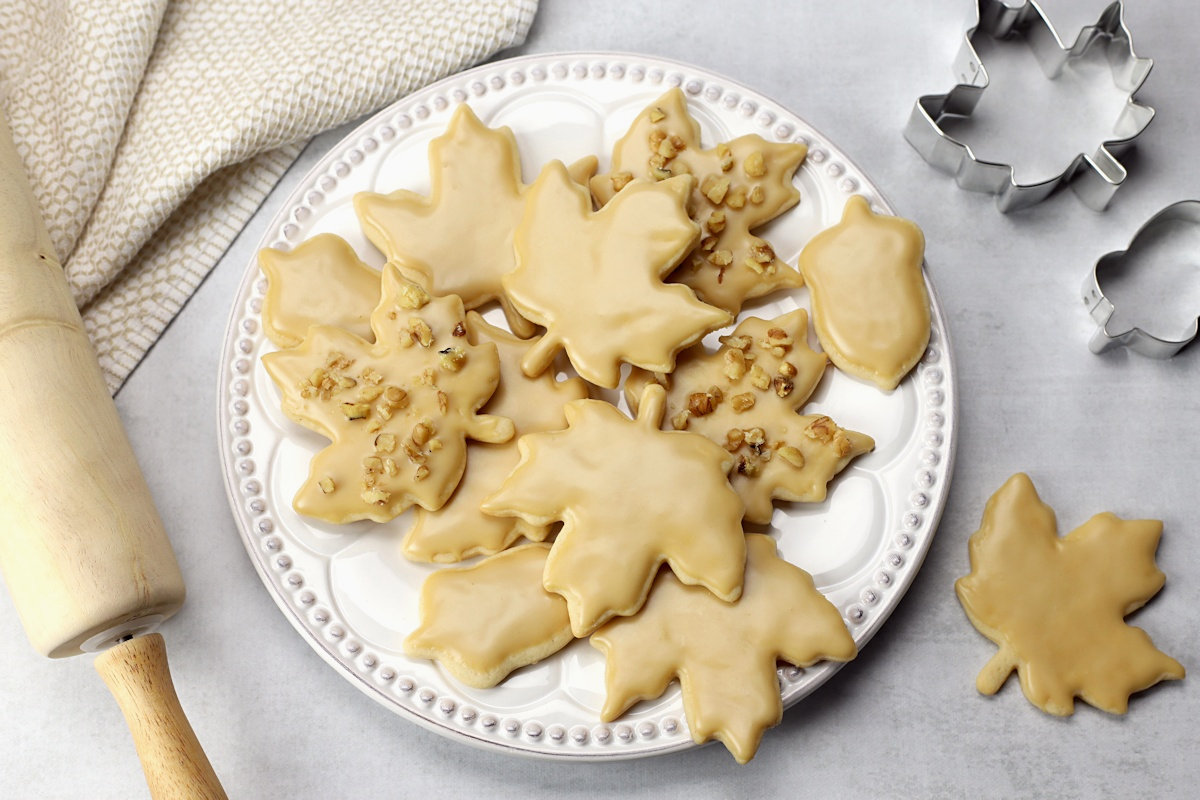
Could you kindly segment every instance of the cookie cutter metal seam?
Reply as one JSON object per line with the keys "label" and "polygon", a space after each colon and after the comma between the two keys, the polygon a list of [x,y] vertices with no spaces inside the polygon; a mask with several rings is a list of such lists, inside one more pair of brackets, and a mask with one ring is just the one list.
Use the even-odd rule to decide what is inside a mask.
{"label": "cookie cutter metal seam", "polygon": [[[1083,28],[1072,46],[1066,47],[1036,0],[1029,0],[1015,8],[1000,0],[977,0],[976,24],[968,29],[954,66],[960,82],[947,94],[922,96],[916,102],[903,135],[926,161],[941,171],[953,175],[961,189],[996,194],[998,209],[1004,213],[1037,204],[1063,185],[1070,184],[1084,203],[1096,211],[1104,211],[1128,173],[1116,157],[1130,147],[1154,117],[1154,109],[1133,100],[1153,65],[1153,59],[1137,57],[1119,0],[1106,8],[1095,25]],[[1104,140],[1092,155],[1080,153],[1062,173],[1045,181],[1019,185],[1012,165],[979,159],[969,146],[946,133],[939,124],[944,116],[970,116],[991,80],[972,43],[981,34],[997,39],[1024,36],[1048,79],[1055,79],[1069,62],[1081,56],[1097,42],[1104,42],[1115,85],[1130,96],[1113,126],[1115,138]]]}
{"label": "cookie cutter metal seam", "polygon": [[1112,302],[1104,295],[1100,283],[1102,273],[1121,266],[1130,252],[1136,249],[1138,240],[1159,226],[1177,222],[1184,222],[1200,227],[1200,200],[1183,200],[1163,208],[1142,225],[1134,235],[1126,249],[1107,253],[1098,260],[1083,285],[1082,293],[1085,306],[1099,326],[1089,341],[1089,349],[1094,353],[1100,354],[1118,346],[1124,346],[1148,357],[1164,359],[1172,356],[1195,339],[1200,332],[1200,317],[1193,321],[1189,329],[1178,339],[1161,338],[1135,326],[1120,332],[1111,332],[1108,325],[1116,309]]}

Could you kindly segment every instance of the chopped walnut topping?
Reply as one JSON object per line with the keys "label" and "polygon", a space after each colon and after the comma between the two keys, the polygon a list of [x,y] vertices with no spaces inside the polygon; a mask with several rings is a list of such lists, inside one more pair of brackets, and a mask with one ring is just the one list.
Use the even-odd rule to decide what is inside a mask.
{"label": "chopped walnut topping", "polygon": [[345,370],[350,368],[353,364],[355,360],[347,358],[345,355],[335,351],[330,353],[326,362],[326,367],[335,370]]}
{"label": "chopped walnut topping", "polygon": [[706,252],[713,251],[719,240],[718,236],[712,235],[705,237],[701,240],[701,249]]}
{"label": "chopped walnut topping", "polygon": [[714,265],[722,267],[728,266],[733,260],[732,251],[725,249],[713,251],[706,259]]}
{"label": "chopped walnut topping", "polygon": [[656,152],[655,154],[651,155],[648,161],[650,168],[664,169],[667,165],[667,159],[662,155]]}
{"label": "chopped walnut topping", "polygon": [[619,192],[633,180],[633,174],[629,171],[622,171],[614,173],[611,177],[612,186],[614,192]]}
{"label": "chopped walnut topping", "polygon": [[417,385],[424,386],[435,386],[437,381],[437,374],[435,370],[431,368],[426,368],[418,375],[414,376],[414,381]]}
{"label": "chopped walnut topping", "polygon": [[659,144],[657,148],[657,154],[667,159],[672,159],[678,154],[679,149],[675,144],[672,138],[664,138]]}
{"label": "chopped walnut topping", "polygon": [[387,433],[381,433],[374,439],[374,450],[378,453],[393,453],[397,445],[397,438],[395,434]]}
{"label": "chopped walnut topping", "polygon": [[363,386],[358,393],[358,398],[360,402],[370,403],[377,399],[383,392],[383,387],[377,385]]}
{"label": "chopped walnut topping", "polygon": [[390,405],[396,408],[402,408],[407,405],[408,396],[406,391],[398,387],[393,386],[389,386],[384,389],[383,396],[384,400]]}
{"label": "chopped walnut topping", "polygon": [[385,473],[391,477],[396,477],[399,473],[399,467],[394,458],[388,457],[383,459],[383,465]]}
{"label": "chopped walnut topping", "polygon": [[357,385],[357,381],[353,378],[347,376],[343,376],[337,379],[337,385],[341,388],[345,389],[352,388]]}
{"label": "chopped walnut topping", "polygon": [[760,390],[767,390],[771,385],[771,379],[761,365],[756,364],[750,369],[749,378],[751,385]]}
{"label": "chopped walnut topping", "polygon": [[745,442],[753,447],[760,447],[765,444],[766,440],[765,435],[765,431],[760,427],[755,427],[745,431]]}
{"label": "chopped walnut topping", "polygon": [[365,430],[369,434],[377,433],[382,427],[382,423],[376,419],[372,419],[367,422]]}
{"label": "chopped walnut topping", "polygon": [[754,407],[755,403],[755,396],[751,393],[747,392],[732,396],[730,401],[733,409],[737,413],[742,413]]}
{"label": "chopped walnut topping", "polygon": [[397,298],[397,304],[402,308],[415,310],[423,307],[429,302],[430,298],[428,294],[424,289],[417,285],[409,282],[404,282],[399,288]]}
{"label": "chopped walnut topping", "polygon": [[754,259],[750,257],[746,257],[741,264],[757,274],[762,275],[766,272],[766,268]]}
{"label": "chopped walnut topping", "polygon": [[719,205],[723,202],[730,187],[730,182],[729,178],[710,175],[703,182],[701,186],[701,192],[709,201],[715,205]]}
{"label": "chopped walnut topping", "polygon": [[663,130],[659,128],[655,128],[650,133],[648,139],[651,150],[656,150],[658,146],[663,140],[667,138],[667,133]]}
{"label": "chopped walnut topping", "polygon": [[390,499],[391,493],[376,486],[370,486],[363,491],[360,495],[361,499],[368,504],[383,505]]}
{"label": "chopped walnut topping", "polygon": [[408,330],[412,340],[418,343],[423,347],[430,347],[434,341],[434,336],[430,327],[424,320],[415,317],[409,319],[408,326]]}
{"label": "chopped walnut topping", "polygon": [[747,351],[751,347],[753,342],[752,337],[745,335],[736,335],[730,334],[719,337],[719,342],[724,345],[743,351]]}
{"label": "chopped walnut topping", "polygon": [[737,460],[735,469],[737,473],[750,477],[756,477],[759,472],[759,466],[757,462],[748,458],[744,455],[739,455]]}
{"label": "chopped walnut topping", "polygon": [[419,446],[424,446],[432,436],[433,432],[432,426],[426,422],[422,421],[415,425],[412,431],[411,437],[414,443]]}
{"label": "chopped walnut topping", "polygon": [[366,367],[360,374],[360,378],[365,382],[372,385],[377,385],[381,383],[383,378],[381,374],[372,367]]}
{"label": "chopped walnut topping", "polygon": [[674,430],[683,430],[687,429],[690,417],[689,412],[685,409],[672,416],[670,421]]}
{"label": "chopped walnut topping", "polygon": [[713,412],[717,406],[717,403],[711,395],[705,392],[697,392],[688,395],[688,411],[695,416],[705,416]]}
{"label": "chopped walnut topping", "polygon": [[343,414],[349,420],[365,419],[370,413],[370,405],[367,403],[351,403],[347,402],[341,404]]}
{"label": "chopped walnut topping", "polygon": [[710,214],[706,222],[706,227],[709,232],[713,234],[717,234],[724,230],[726,222],[726,216],[724,210],[716,210]]}
{"label": "chopped walnut topping", "polygon": [[690,267],[692,271],[697,271],[707,263],[704,260],[699,254],[693,253],[690,258]]}
{"label": "chopped walnut topping", "polygon": [[730,428],[726,434],[726,438],[725,449],[731,452],[735,452],[744,444],[744,432],[738,428]]}
{"label": "chopped walnut topping", "polygon": [[804,435],[811,439],[827,444],[833,440],[837,432],[837,427],[830,417],[826,416],[819,416],[804,429]]}
{"label": "chopped walnut topping", "polygon": [[383,464],[382,459],[376,456],[368,456],[362,460],[363,472],[369,475],[380,474],[383,470]]}
{"label": "chopped walnut topping", "polygon": [[720,403],[724,398],[724,393],[717,385],[712,385],[708,388],[707,393],[712,396],[715,402]]}
{"label": "chopped walnut topping", "polygon": [[747,370],[745,355],[740,349],[729,349],[725,351],[723,358],[724,360],[723,374],[732,382],[737,382],[744,376]]}
{"label": "chopped walnut topping", "polygon": [[466,335],[466,331],[465,327],[462,322],[458,322],[453,329],[452,334],[455,337],[462,337]]}
{"label": "chopped walnut topping", "polygon": [[441,367],[449,371],[454,372],[459,371],[465,363],[467,359],[466,353],[462,348],[456,347],[449,347],[439,351]]}
{"label": "chopped walnut topping", "polygon": [[424,465],[419,465],[414,473],[413,480],[418,482],[423,480],[429,476],[430,472],[429,467]]}
{"label": "chopped walnut topping", "polygon": [[781,377],[776,377],[773,381],[773,385],[776,395],[781,398],[785,398],[791,394],[794,389],[794,384],[791,380]]}
{"label": "chopped walnut topping", "polygon": [[334,480],[330,477],[327,476],[318,482],[318,486],[323,494],[329,494],[336,490],[336,486]]}
{"label": "chopped walnut topping", "polygon": [[765,201],[765,191],[761,185],[755,185],[751,190],[748,196],[748,198],[752,204],[759,205]]}
{"label": "chopped walnut topping", "polygon": [[747,194],[745,188],[739,187],[729,193],[725,201],[730,209],[739,210],[745,206]]}
{"label": "chopped walnut topping", "polygon": [[657,181],[666,180],[674,176],[671,170],[664,167],[652,167],[649,175]]}
{"label": "chopped walnut topping", "polygon": [[761,240],[753,245],[751,251],[753,258],[761,264],[771,263],[775,258],[775,253],[769,244]]}
{"label": "chopped walnut topping", "polygon": [[443,448],[443,444],[440,438],[435,437],[430,439],[426,446],[431,453],[439,451]]}
{"label": "chopped walnut topping", "polygon": [[743,170],[748,177],[761,177],[766,174],[766,167],[763,153],[759,150],[755,150],[748,155],[744,160],[743,165]]}
{"label": "chopped walnut topping", "polygon": [[716,149],[720,167],[723,172],[727,172],[733,167],[734,161],[732,152],[728,145],[724,143],[719,143]]}
{"label": "chopped walnut topping", "polygon": [[784,361],[779,364],[778,372],[782,377],[791,378],[797,376],[797,368],[789,362]]}
{"label": "chopped walnut topping", "polygon": [[785,445],[779,449],[778,453],[781,459],[797,469],[802,469],[805,465],[805,460],[802,452],[796,447],[789,445]]}
{"label": "chopped walnut topping", "polygon": [[665,119],[667,115],[660,107],[654,107],[649,113],[649,118],[652,123],[658,123]]}
{"label": "chopped walnut topping", "polygon": [[320,368],[315,368],[310,375],[307,380],[313,386],[319,387],[326,378],[327,372]]}
{"label": "chopped walnut topping", "polygon": [[403,441],[402,445],[402,449],[408,459],[415,464],[422,464],[426,459],[426,455],[412,439],[408,438]]}
{"label": "chopped walnut topping", "polygon": [[444,414],[448,413],[449,407],[449,399],[447,394],[440,390],[437,393],[437,400],[439,411]]}

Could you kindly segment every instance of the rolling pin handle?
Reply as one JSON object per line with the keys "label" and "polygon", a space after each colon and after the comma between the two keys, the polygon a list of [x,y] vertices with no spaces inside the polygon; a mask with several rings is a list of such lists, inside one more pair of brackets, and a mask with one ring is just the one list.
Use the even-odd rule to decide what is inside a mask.
{"label": "rolling pin handle", "polygon": [[161,635],[154,633],[123,641],[96,657],[95,666],[120,706],[132,734],[153,800],[227,800],[227,796],[191,727],[178,700],[170,674],[164,640]]}

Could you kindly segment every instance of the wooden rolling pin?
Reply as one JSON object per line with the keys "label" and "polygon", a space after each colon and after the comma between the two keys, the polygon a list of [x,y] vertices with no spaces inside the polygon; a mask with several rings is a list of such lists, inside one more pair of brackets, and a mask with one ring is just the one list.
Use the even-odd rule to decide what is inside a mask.
{"label": "wooden rolling pin", "polygon": [[182,575],[105,383],[93,350],[42,221],[4,115],[0,113],[0,465],[0,567],[29,639],[38,652],[52,658],[105,650],[94,662],[120,705],[131,729],[153,798],[225,798],[225,794],[179,705],[170,677],[161,635],[144,635],[181,608],[185,592]]}

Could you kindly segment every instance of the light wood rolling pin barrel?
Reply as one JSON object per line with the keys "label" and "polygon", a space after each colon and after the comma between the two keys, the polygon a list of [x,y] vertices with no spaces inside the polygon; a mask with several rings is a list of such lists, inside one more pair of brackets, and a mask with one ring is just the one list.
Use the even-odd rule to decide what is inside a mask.
{"label": "light wood rolling pin barrel", "polygon": [[134,738],[153,798],[225,798],[225,794],[181,709],[170,678],[162,636],[147,633],[178,610],[185,597],[184,583],[176,559],[103,379],[94,352],[43,223],[4,115],[0,112],[0,465],[0,568],[31,643],[41,654],[54,658],[104,650],[95,665],[119,702]]}

